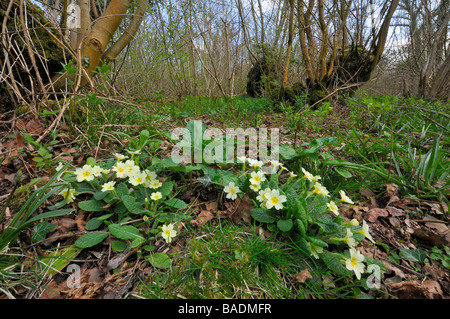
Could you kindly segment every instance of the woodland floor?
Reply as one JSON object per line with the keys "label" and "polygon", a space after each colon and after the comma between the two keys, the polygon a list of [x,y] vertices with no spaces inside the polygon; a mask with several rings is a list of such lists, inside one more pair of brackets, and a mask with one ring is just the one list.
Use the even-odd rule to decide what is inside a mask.
{"label": "woodland floor", "polygon": [[[370,189],[361,190],[357,202],[340,213],[348,219],[355,218],[361,222],[365,220],[369,224],[373,238],[379,242],[375,245],[368,242],[361,248],[365,255],[382,261],[386,266],[380,289],[371,293],[373,297],[385,299],[395,298],[404,299],[416,298],[433,299],[448,299],[450,295],[450,270],[437,261],[429,258],[427,264],[390,253],[404,248],[413,250],[418,248],[429,251],[434,247],[449,247],[450,235],[447,217],[448,209],[444,202],[411,199],[399,195],[399,186],[390,183],[377,188],[384,191],[376,193]],[[152,276],[153,268],[146,259],[142,259],[133,251],[113,252],[107,244],[96,246],[95,250],[86,250],[76,257],[81,269],[81,288],[68,288],[66,281],[67,275],[57,274],[51,277],[43,276],[33,289],[19,278],[10,290],[0,289],[0,299],[11,297],[33,299],[74,298],[78,299],[129,298],[138,295],[140,278]],[[28,114],[17,117],[10,113],[0,117],[0,153],[5,157],[0,166],[0,207],[4,206],[12,190],[16,172],[20,170],[24,173],[21,185],[25,185],[35,178],[42,178],[43,183],[52,175],[51,167],[38,168],[33,158],[37,155],[37,149],[25,141],[21,132],[25,132],[34,138],[41,136],[51,123],[52,118],[36,118]],[[35,259],[44,256],[50,247],[71,245],[79,233],[85,231],[84,226],[91,216],[87,213],[80,211],[68,217],[53,218],[52,222],[57,226],[46,239],[35,243],[31,242],[31,229],[22,233],[17,244],[21,252],[21,266],[23,271],[32,270]],[[76,135],[63,123],[57,127],[57,136],[47,135],[42,142],[57,141],[51,147],[54,158],[72,159],[74,163],[81,164],[89,155],[100,159],[114,152],[114,139],[105,140],[95,148],[86,149],[83,139]],[[235,202],[219,216],[200,212],[218,210],[213,201],[215,194],[207,194],[196,201],[198,215],[193,215],[190,225],[199,227],[218,218],[227,219],[249,231],[253,231],[248,223],[249,204],[243,200]],[[341,109],[341,118],[328,117],[322,124],[326,128],[319,133],[304,130],[299,138],[299,144],[320,136],[331,136],[336,132],[346,128],[345,109]],[[27,198],[30,190],[25,187],[16,190],[5,212],[5,218],[0,226],[1,230]],[[181,252],[193,235],[179,228],[180,234],[171,247],[161,240],[155,243],[156,251],[167,252]],[[286,119],[280,114],[263,115],[260,126],[280,127],[284,135],[283,125]],[[288,278],[292,286],[292,299],[303,284],[301,279]],[[208,126],[221,127],[225,125],[205,115],[202,119]],[[281,135],[281,143],[292,142],[292,137]],[[346,158],[337,148],[330,150],[340,158]],[[195,194],[185,193],[184,197],[189,198]],[[420,210],[421,214],[410,214]],[[163,120],[160,125],[167,127]],[[200,235],[206,231],[199,229]]]}

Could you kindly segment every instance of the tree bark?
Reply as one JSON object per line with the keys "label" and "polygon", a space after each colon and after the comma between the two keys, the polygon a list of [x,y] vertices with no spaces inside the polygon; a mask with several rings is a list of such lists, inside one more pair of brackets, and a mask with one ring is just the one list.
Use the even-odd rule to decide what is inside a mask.
{"label": "tree bark", "polygon": [[292,48],[294,32],[294,22],[295,4],[295,0],[289,0],[290,4],[289,26],[288,35],[288,39],[286,55],[286,59],[284,68],[283,81],[283,87],[286,87],[288,82],[288,74],[290,61],[290,57]]}

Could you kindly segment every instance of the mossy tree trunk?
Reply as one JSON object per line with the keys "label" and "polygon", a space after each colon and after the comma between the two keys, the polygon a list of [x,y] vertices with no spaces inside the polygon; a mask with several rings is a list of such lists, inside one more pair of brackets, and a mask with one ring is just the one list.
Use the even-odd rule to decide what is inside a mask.
{"label": "mossy tree trunk", "polygon": [[[111,0],[103,12],[99,13],[97,7],[93,12],[90,7],[93,1],[87,0],[75,0],[80,12],[76,29],[67,30],[63,27],[71,25],[66,22],[69,17],[66,11],[68,6],[69,0],[61,2],[61,16],[58,27],[48,21],[42,9],[27,0],[0,0],[0,20],[2,24],[1,36],[0,65],[3,69],[0,93],[9,99],[3,98],[0,108],[4,111],[12,109],[16,100],[19,104],[35,102],[54,92],[66,90],[68,80],[76,84],[72,87],[76,91],[90,83],[98,66],[104,63],[108,63],[115,59],[134,37],[142,21],[149,4],[149,0],[139,0],[132,6],[133,1],[127,0]],[[130,22],[116,42],[111,44],[112,37],[119,28],[127,15],[132,15]],[[62,69],[61,64],[67,64],[70,59],[77,65],[77,72],[68,73]],[[67,31],[71,31],[74,36],[67,38]],[[131,13],[133,7],[137,9]]]}

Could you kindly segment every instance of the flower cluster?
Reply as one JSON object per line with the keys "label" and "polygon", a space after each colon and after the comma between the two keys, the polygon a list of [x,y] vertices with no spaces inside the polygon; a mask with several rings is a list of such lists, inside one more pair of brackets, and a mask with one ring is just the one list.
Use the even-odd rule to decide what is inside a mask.
{"label": "flower cluster", "polygon": [[[249,181],[250,183],[249,188],[259,194],[256,198],[265,208],[270,209],[274,208],[277,210],[283,209],[283,203],[286,202],[286,196],[280,193],[280,190],[276,189],[271,189],[267,187],[262,190],[262,186],[267,180],[264,169],[262,169],[265,165],[263,161],[244,157],[239,157],[238,160],[244,164],[248,163],[252,170],[249,175]],[[234,182],[230,182],[224,189],[224,192],[227,193],[226,198],[234,200],[237,198],[237,194],[242,191],[240,189]],[[279,162],[275,160],[268,161],[271,167],[271,171],[275,172],[279,169],[282,171],[287,169]],[[290,179],[296,176],[294,173],[290,173]]]}
{"label": "flower cluster", "polygon": [[[250,191],[256,192],[255,200],[260,203],[260,207],[267,209],[274,209],[277,211],[284,212],[287,197],[282,190],[286,187],[276,188],[270,188],[270,184],[266,175],[265,164],[261,161],[240,157],[239,160],[243,164],[245,173],[245,165],[248,164],[249,170],[246,174]],[[359,280],[365,269],[364,256],[360,252],[356,250],[357,242],[364,238],[374,242],[369,232],[369,228],[366,222],[360,226],[358,220],[354,219],[344,225],[344,237],[336,238],[337,242],[345,243],[348,247],[348,252],[349,258],[344,261],[346,268],[354,272]],[[326,200],[326,207],[330,213],[337,218],[340,214],[338,205],[343,203],[354,204],[354,203],[343,190],[339,191],[339,199],[332,200],[330,192],[324,185],[320,183],[321,177],[312,174],[301,167],[302,175],[296,180],[297,175],[293,172],[289,172],[288,183],[294,179],[295,181],[306,180],[307,193],[306,198],[313,196]],[[235,200],[242,191],[240,187],[234,182],[231,182],[223,188],[227,199]],[[312,242],[307,242],[312,256],[319,260],[319,254],[323,253],[324,248]],[[289,171],[279,161],[270,161],[271,172],[282,171]],[[241,187],[245,189],[245,182]]]}
{"label": "flower cluster", "polygon": [[[115,178],[120,179],[127,180],[129,184],[135,187],[139,186],[154,190],[150,197],[153,200],[157,200],[163,197],[160,191],[155,191],[163,185],[156,173],[147,169],[143,170],[136,163],[133,157],[139,153],[138,151],[130,152],[132,158],[128,160],[128,156],[116,153],[114,155],[116,159],[115,163],[110,169],[106,169],[99,165],[92,165],[86,164],[81,167],[76,168],[73,172],[67,171],[65,172],[74,175],[78,183],[98,181],[98,187],[101,192],[111,192],[115,190],[116,181]],[[59,193],[64,197],[66,203],[70,203],[73,202],[77,193],[73,188],[68,188]]]}

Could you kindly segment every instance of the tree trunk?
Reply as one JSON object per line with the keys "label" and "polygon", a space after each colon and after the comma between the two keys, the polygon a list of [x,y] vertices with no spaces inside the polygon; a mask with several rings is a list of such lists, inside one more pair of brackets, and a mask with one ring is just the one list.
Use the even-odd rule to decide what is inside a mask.
{"label": "tree trunk", "polygon": [[294,22],[295,4],[295,0],[290,0],[290,9],[289,22],[288,39],[286,55],[286,59],[284,68],[283,81],[283,87],[286,87],[288,82],[288,74],[290,59],[291,52],[292,48],[294,32]]}

